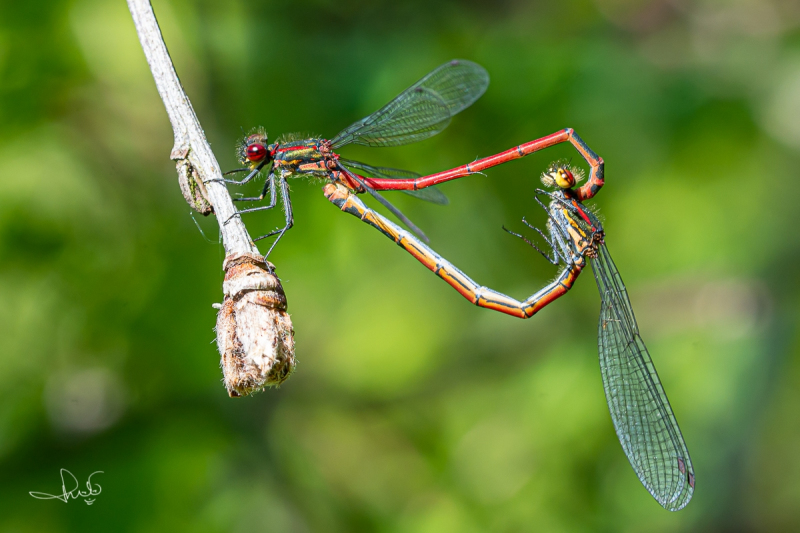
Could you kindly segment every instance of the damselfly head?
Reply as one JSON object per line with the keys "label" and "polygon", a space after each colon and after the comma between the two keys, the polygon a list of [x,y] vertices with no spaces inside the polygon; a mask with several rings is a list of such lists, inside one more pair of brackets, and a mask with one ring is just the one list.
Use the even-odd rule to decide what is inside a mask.
{"label": "damselfly head", "polygon": [[239,157],[240,163],[252,167],[259,165],[271,156],[270,149],[268,145],[268,138],[266,133],[262,128],[258,128],[243,138],[238,147],[237,152]]}
{"label": "damselfly head", "polygon": [[546,171],[542,173],[541,178],[542,183],[548,187],[557,187],[563,189],[569,189],[584,178],[583,171],[578,167],[572,166],[568,160],[559,160],[551,164]]}

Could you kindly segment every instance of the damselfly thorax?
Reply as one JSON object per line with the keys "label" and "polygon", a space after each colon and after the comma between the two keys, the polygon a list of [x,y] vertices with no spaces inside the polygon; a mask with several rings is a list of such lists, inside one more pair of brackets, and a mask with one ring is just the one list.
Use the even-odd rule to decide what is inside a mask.
{"label": "damselfly thorax", "polygon": [[[277,242],[293,224],[292,208],[286,179],[293,177],[316,177],[329,179],[331,183],[345,186],[350,191],[356,193],[367,192],[388,209],[412,231],[426,241],[425,234],[395,207],[366,182],[367,176],[355,173],[360,172],[377,179],[392,180],[413,180],[422,177],[416,173],[398,169],[374,166],[341,158],[334,151],[350,144],[369,146],[397,146],[423,140],[440,132],[448,125],[453,116],[472,104],[485,92],[489,82],[488,72],[477,64],[463,60],[453,60],[433,70],[380,109],[347,127],[329,140],[310,137],[303,139],[287,139],[268,145],[266,132],[261,129],[247,136],[239,146],[240,163],[247,166],[225,173],[248,172],[243,180],[224,180],[239,185],[249,182],[264,169],[269,172],[260,196],[234,198],[239,201],[260,201],[269,195],[269,205],[238,210],[234,216],[244,213],[272,209],[277,203],[276,193],[279,193],[284,207],[285,225],[254,240],[273,236],[277,237],[265,256],[269,255]],[[447,204],[447,198],[439,191],[433,188],[423,191],[406,187],[405,192],[422,199],[441,204]]]}
{"label": "damselfly thorax", "polygon": [[[604,232],[598,218],[580,202],[571,187],[548,193],[552,200],[546,209],[549,213],[547,228],[551,238],[557,230],[562,233],[560,241],[568,246],[570,255],[585,258],[593,258],[597,257],[598,246],[603,244]],[[554,238],[554,243],[559,241]]]}

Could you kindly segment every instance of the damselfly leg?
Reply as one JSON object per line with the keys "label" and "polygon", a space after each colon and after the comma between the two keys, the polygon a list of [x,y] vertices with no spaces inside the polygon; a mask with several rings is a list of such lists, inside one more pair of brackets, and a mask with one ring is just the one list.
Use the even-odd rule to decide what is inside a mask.
{"label": "damselfly leg", "polygon": [[537,232],[550,248],[550,253],[543,251],[537,244],[520,234],[510,230],[503,226],[502,229],[508,233],[521,239],[538,252],[549,262],[554,265],[558,265],[562,261],[567,264],[571,259],[564,252],[564,248],[561,239],[557,239],[553,233],[560,230],[557,224],[554,225],[555,220],[552,214],[546,205],[535,195],[535,199],[545,212],[548,218],[548,231],[550,238],[539,228],[529,223],[524,216],[521,221],[529,228]]}
{"label": "damselfly leg", "polygon": [[270,172],[260,195],[256,197],[243,197],[233,198],[233,201],[262,201],[269,190],[270,194],[270,203],[266,206],[261,206],[257,208],[246,209],[238,211],[239,213],[246,212],[252,212],[262,210],[268,210],[274,208],[276,204],[276,193],[274,173]]}
{"label": "damselfly leg", "polygon": [[285,220],[285,225],[259,237],[253,239],[254,242],[278,235],[263,258],[267,259],[277,243],[289,229],[293,228],[293,214],[288,182],[285,177],[281,176],[277,178],[277,185],[274,173],[270,172],[261,193],[260,197],[252,197],[234,198],[234,201],[258,201],[263,200],[269,189],[270,201],[268,205],[238,210],[224,223],[227,224],[231,219],[244,213],[248,213],[273,209],[277,203],[277,189],[279,189]]}
{"label": "damselfly leg", "polygon": [[[534,199],[545,212],[548,218],[547,227],[549,237],[544,231],[528,222],[526,218],[522,217],[522,222],[529,228],[537,232],[550,248],[550,253],[545,252],[534,242],[523,235],[512,231],[504,227],[502,229],[508,233],[521,239],[538,252],[553,265],[557,265],[562,262],[567,265],[572,265],[576,256],[592,255],[590,251],[594,241],[594,231],[586,232],[580,228],[565,222],[569,216],[565,216],[564,210],[571,212],[576,208],[556,195],[537,188]],[[550,205],[545,204],[538,196],[543,195],[551,199]]]}
{"label": "damselfly leg", "polygon": [[547,244],[550,248],[550,253],[547,253],[541,249],[537,244],[520,234],[510,230],[502,225],[502,229],[511,235],[521,239],[538,252],[549,262],[553,265],[558,265],[563,258],[556,248],[555,243],[550,240],[539,228],[529,224],[524,216],[522,222],[531,229],[537,232]]}
{"label": "damselfly leg", "polygon": [[[285,217],[285,225],[281,228],[277,228],[269,233],[254,239],[254,242],[260,240],[268,238],[277,234],[276,238],[273,242],[268,251],[264,256],[267,259],[276,245],[287,231],[292,228],[294,223],[293,218],[293,214],[288,182],[284,177],[280,177],[278,181],[280,186],[280,195]],[[249,212],[259,210],[259,208],[251,208],[240,212]]]}
{"label": "damselfly leg", "polygon": [[224,178],[221,180],[208,180],[211,181],[222,181],[226,183],[234,184],[239,185],[243,185],[249,182],[258,175],[268,161],[265,160],[252,169],[248,167],[230,170],[222,174],[225,176],[241,172],[250,172],[247,176],[241,180],[226,179]]}

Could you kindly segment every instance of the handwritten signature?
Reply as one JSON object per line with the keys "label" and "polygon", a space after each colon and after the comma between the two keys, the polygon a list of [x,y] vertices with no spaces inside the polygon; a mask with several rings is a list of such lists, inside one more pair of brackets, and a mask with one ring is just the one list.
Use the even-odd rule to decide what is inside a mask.
{"label": "handwritten signature", "polygon": [[[57,499],[65,503],[71,498],[76,499],[82,497],[87,505],[92,505],[96,499],[92,498],[88,497],[95,497],[100,494],[102,490],[100,485],[91,483],[92,476],[99,473],[105,473],[102,471],[97,471],[92,473],[87,479],[86,484],[88,491],[85,492],[79,489],[79,484],[77,479],[72,473],[67,470],[62,468],[60,471],[62,486],[62,494],[53,495],[45,493],[32,491],[28,493],[33,497],[39,499]],[[72,485],[74,482],[74,488],[67,490],[68,482]]]}

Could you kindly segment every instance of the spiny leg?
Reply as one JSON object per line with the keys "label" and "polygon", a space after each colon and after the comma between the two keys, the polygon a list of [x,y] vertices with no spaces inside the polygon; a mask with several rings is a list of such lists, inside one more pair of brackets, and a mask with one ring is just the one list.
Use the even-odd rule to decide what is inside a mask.
{"label": "spiny leg", "polygon": [[224,223],[226,226],[230,220],[237,216],[239,216],[243,213],[247,213],[271,209],[275,207],[276,203],[276,199],[274,178],[274,174],[271,171],[265,183],[264,189],[260,198],[253,198],[233,199],[236,200],[262,200],[267,188],[270,188],[271,192],[270,204],[266,206],[262,206],[238,210],[227,219]]}
{"label": "spiny leg", "polygon": [[[554,265],[558,265],[560,260],[565,263],[569,263],[569,258],[565,257],[563,253],[555,246],[557,240],[553,234],[552,224],[555,220],[549,210],[539,199],[535,197],[536,201],[542,206],[550,220],[549,227],[552,240],[541,230],[528,222],[524,216],[521,221],[528,227],[538,233],[551,249],[551,255],[540,249],[536,244],[527,238],[502,226],[502,229],[508,233],[521,239],[541,254],[549,262]],[[559,238],[558,245],[562,244]]]}
{"label": "spiny leg", "polygon": [[251,171],[245,178],[241,180],[225,179],[213,179],[207,181],[211,182],[215,181],[218,182],[222,181],[222,182],[234,184],[239,185],[243,185],[247,183],[260,173],[261,170],[265,165],[268,162],[265,160],[252,170],[248,167],[236,169],[223,173],[223,176],[241,172]]}
{"label": "spiny leg", "polygon": [[229,171],[224,172],[222,176],[230,175],[236,173],[243,172],[247,172],[251,171],[250,167],[242,167],[244,168],[233,169]]}
{"label": "spiny leg", "polygon": [[537,251],[549,262],[554,265],[558,265],[561,259],[563,259],[557,249],[554,243],[538,228],[529,224],[525,218],[521,219],[525,225],[534,230],[537,231],[550,248],[551,252],[547,253],[538,247],[539,246],[524,236],[511,230],[502,225],[502,229],[511,235],[519,238]]}
{"label": "spiny leg", "polygon": [[504,227],[502,228],[508,233],[521,239],[537,251],[550,262],[556,266],[561,260],[566,264],[571,264],[573,255],[581,255],[581,253],[570,239],[570,235],[563,227],[556,218],[548,205],[547,205],[537,196],[540,194],[550,197],[553,201],[559,198],[548,191],[537,189],[534,199],[545,212],[548,218],[548,226],[549,237],[539,228],[529,223],[524,216],[521,221],[528,227],[537,232],[550,247],[552,252],[552,256],[539,248],[536,244],[520,234],[511,231]]}
{"label": "spiny leg", "polygon": [[[559,210],[553,210],[552,205],[557,202],[564,209],[575,211],[577,209],[553,193],[540,189],[536,189],[534,199],[545,212],[548,218],[547,228],[549,233],[549,237],[539,228],[530,224],[524,216],[521,222],[538,233],[551,248],[552,252],[552,257],[540,249],[536,244],[520,234],[511,231],[503,227],[505,231],[521,239],[537,251],[553,264],[557,264],[561,261],[568,265],[572,264],[573,257],[583,255],[581,250],[573,241],[569,231],[564,227],[569,223],[563,213]],[[539,195],[547,196],[551,201],[550,205],[545,204],[539,197]]]}
{"label": "spiny leg", "polygon": [[[274,182],[274,173],[270,172],[268,177],[266,180],[260,196],[256,197],[248,197],[234,198],[233,201],[260,201],[264,199],[268,189],[270,192],[270,201],[269,205],[254,209],[252,210],[261,210],[272,209],[276,204],[276,190]],[[253,212],[247,210],[239,211],[240,212]]]}
{"label": "spiny leg", "polygon": [[[268,251],[264,256],[265,259],[269,256],[277,243],[282,237],[285,232],[293,226],[293,215],[288,185],[287,180],[282,176],[278,178],[285,219],[285,226],[282,228],[277,228],[269,233],[253,239],[254,242],[276,235],[278,235]],[[240,210],[235,213],[223,223],[226,224],[235,217],[239,216],[243,213],[247,213],[271,209],[277,204],[275,181],[274,173],[270,172],[267,182],[260,198],[255,198],[255,200],[261,200],[266,193],[266,189],[270,188],[270,204],[266,206],[262,206]],[[254,200],[245,198],[239,200]]]}
{"label": "spiny leg", "polygon": [[562,270],[555,280],[524,301],[520,301],[492,289],[479,285],[453,265],[419,240],[415,236],[369,208],[343,185],[330,183],[323,188],[325,197],[343,211],[358,217],[364,222],[376,228],[404,249],[475,305],[521,318],[529,318],[541,309],[564,294],[571,288],[586,263],[582,255],[575,256]]}
{"label": "spiny leg", "polygon": [[255,239],[253,242],[264,239],[277,234],[276,238],[273,242],[268,251],[264,256],[265,259],[268,258],[272,251],[283,236],[285,232],[293,227],[293,215],[288,183],[288,181],[282,175],[279,179],[281,197],[281,201],[283,205],[285,217],[285,226]]}

